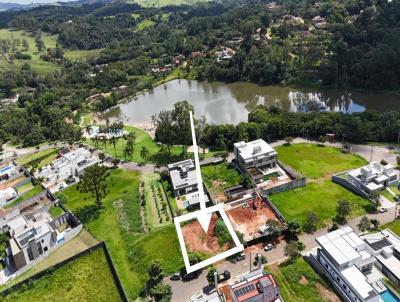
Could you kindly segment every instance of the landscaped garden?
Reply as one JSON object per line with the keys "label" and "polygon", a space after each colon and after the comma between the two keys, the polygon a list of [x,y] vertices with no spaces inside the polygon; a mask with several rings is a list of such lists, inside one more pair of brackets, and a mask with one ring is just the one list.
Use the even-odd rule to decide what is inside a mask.
{"label": "landscaped garden", "polygon": [[358,216],[366,213],[370,205],[368,201],[353,193],[339,185],[335,184],[331,181],[331,174],[365,165],[366,161],[359,157],[352,154],[343,154],[338,148],[324,147],[318,146],[314,144],[295,144],[287,146],[281,146],[277,148],[279,160],[289,165],[297,170],[308,178],[308,182],[306,186],[285,192],[271,195],[271,199],[287,220],[298,220],[304,223],[310,211],[318,216],[317,228],[325,226],[335,216],[339,200],[345,200],[349,202],[351,209],[350,217]]}
{"label": "landscaped garden", "polygon": [[98,208],[89,194],[78,192],[75,185],[68,188],[58,195],[62,202],[81,220],[92,235],[99,241],[105,240],[109,248],[120,278],[129,297],[133,300],[137,297],[147,280],[146,270],[151,261],[159,260],[167,273],[171,273],[180,269],[183,265],[177,236],[174,225],[170,224],[153,229],[150,233],[145,233],[142,222],[139,192],[141,175],[136,172],[114,169],[107,178],[109,192],[104,199],[102,208]]}
{"label": "landscaped garden", "polygon": [[360,167],[368,163],[367,161],[357,155],[342,153],[340,149],[331,147],[321,146],[314,144],[292,144],[290,145],[283,145],[276,148],[279,160],[292,167],[303,174],[307,177],[316,179],[324,177],[329,177],[333,174],[338,172]]}
{"label": "landscaped garden", "polygon": [[201,166],[201,170],[204,181],[208,189],[213,196],[217,199],[224,199],[224,190],[229,187],[240,184],[243,181],[238,171],[233,166],[225,161],[219,164],[213,164],[205,165]]}
{"label": "landscaped garden", "polygon": [[280,292],[285,302],[311,302],[334,301],[340,301],[336,294],[331,290],[329,285],[317,274],[303,258],[299,258],[294,262],[285,262],[279,265],[273,264],[275,265],[266,266],[265,268],[268,272],[272,272],[280,288]]}
{"label": "landscaped garden", "polygon": [[18,301],[20,302],[29,301],[122,301],[119,294],[108,264],[103,251],[101,248],[91,253],[83,256],[63,266],[17,290],[1,298],[5,302]]}

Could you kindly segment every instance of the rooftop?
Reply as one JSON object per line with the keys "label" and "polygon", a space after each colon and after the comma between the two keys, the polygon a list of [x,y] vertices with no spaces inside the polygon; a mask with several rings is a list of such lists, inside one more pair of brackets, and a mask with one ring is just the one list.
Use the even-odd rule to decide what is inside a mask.
{"label": "rooftop", "polygon": [[244,160],[257,156],[269,153],[273,153],[276,154],[276,151],[267,143],[263,140],[259,139],[257,140],[246,143],[242,141],[234,144],[235,148],[237,148],[240,155]]}
{"label": "rooftop", "polygon": [[195,168],[192,160],[187,160],[183,161],[168,165],[168,167],[171,179],[172,184],[175,190],[176,189],[182,188],[184,187],[197,184],[197,181]]}

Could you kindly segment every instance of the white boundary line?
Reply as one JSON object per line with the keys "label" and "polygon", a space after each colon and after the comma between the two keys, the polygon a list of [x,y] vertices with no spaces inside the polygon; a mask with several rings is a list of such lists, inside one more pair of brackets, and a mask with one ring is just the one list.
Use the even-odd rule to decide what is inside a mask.
{"label": "white boundary line", "polygon": [[194,212],[190,213],[174,218],[174,221],[177,232],[178,237],[187,273],[191,273],[206,267],[212,264],[243,251],[244,247],[241,243],[234,230],[232,225],[225,212],[222,203],[205,209],[205,210],[210,215],[215,212],[219,212],[236,246],[228,250],[217,255],[211,257],[205,260],[194,265],[190,265],[189,259],[188,252],[186,247],[181,225],[179,225],[183,222],[188,221],[192,219],[198,219],[199,211]]}

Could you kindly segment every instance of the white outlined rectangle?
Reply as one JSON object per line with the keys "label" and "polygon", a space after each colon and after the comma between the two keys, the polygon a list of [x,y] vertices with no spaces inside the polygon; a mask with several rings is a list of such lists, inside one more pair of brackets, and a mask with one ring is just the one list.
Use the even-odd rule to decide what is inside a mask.
{"label": "white outlined rectangle", "polygon": [[210,214],[218,212],[223,220],[235,245],[236,246],[228,250],[217,255],[211,257],[203,261],[193,265],[190,264],[188,252],[186,247],[181,225],[182,222],[188,221],[192,219],[197,219],[199,215],[201,215],[202,211],[198,211],[190,213],[174,218],[174,221],[184,261],[187,273],[194,272],[226,258],[241,252],[245,249],[244,248],[239,239],[230,221],[225,212],[222,204],[219,204],[205,209],[206,213]]}

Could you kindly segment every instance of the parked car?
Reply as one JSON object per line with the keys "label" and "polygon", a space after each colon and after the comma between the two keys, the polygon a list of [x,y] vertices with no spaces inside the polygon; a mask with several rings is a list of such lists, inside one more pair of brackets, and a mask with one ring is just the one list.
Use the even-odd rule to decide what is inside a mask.
{"label": "parked car", "polygon": [[246,257],[244,253],[240,253],[240,254],[236,256],[236,261],[241,261],[245,259],[246,259]]}
{"label": "parked car", "polygon": [[225,270],[224,272],[218,275],[218,281],[219,283],[222,282],[229,280],[231,277],[231,273],[229,271]]}
{"label": "parked car", "polygon": [[384,213],[388,211],[388,208],[384,207],[381,207],[379,210],[380,213]]}
{"label": "parked car", "polygon": [[170,276],[170,280],[174,281],[178,281],[182,278],[181,277],[179,273],[175,273]]}
{"label": "parked car", "polygon": [[270,243],[267,243],[264,247],[264,251],[268,251],[273,249],[274,247],[274,245]]}

